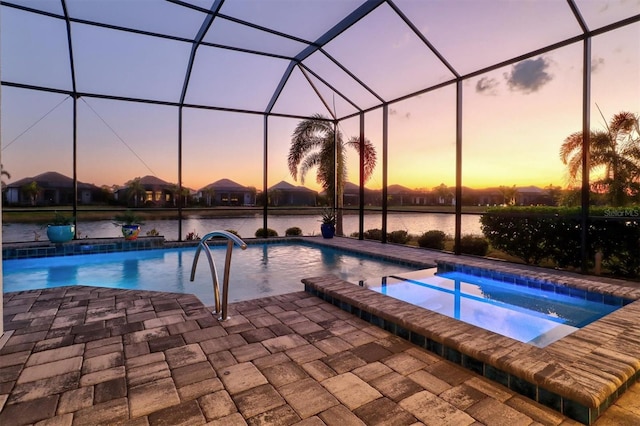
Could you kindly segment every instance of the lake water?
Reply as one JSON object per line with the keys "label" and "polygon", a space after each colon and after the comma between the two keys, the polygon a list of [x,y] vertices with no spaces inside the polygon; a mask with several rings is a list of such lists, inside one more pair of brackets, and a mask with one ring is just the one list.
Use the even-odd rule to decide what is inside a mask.
{"label": "lake water", "polygon": [[[440,230],[453,237],[455,230],[455,216],[450,214],[418,213],[388,214],[387,223],[387,231],[405,230],[411,234],[419,235],[429,230]],[[202,236],[214,230],[234,229],[244,238],[254,237],[256,230],[263,226],[263,220],[261,215],[226,218],[190,218],[183,220],[182,233],[183,240],[190,231]],[[287,228],[294,227],[301,228],[303,235],[319,235],[320,224],[316,215],[295,215],[279,216],[268,216],[268,227],[277,231],[279,236],[284,236]],[[11,223],[13,224],[3,224],[2,233],[3,242],[35,241],[37,235],[40,241],[47,241],[46,230],[35,224]],[[110,220],[79,222],[77,229],[79,238],[102,238],[121,237],[120,228],[113,225]],[[149,220],[142,226],[141,235],[145,235],[150,229],[155,229],[168,240],[178,240],[178,220]],[[462,215],[462,234],[481,234],[479,215]],[[358,215],[345,215],[343,223],[345,236],[358,231]],[[381,228],[381,215],[365,215],[364,230]]]}

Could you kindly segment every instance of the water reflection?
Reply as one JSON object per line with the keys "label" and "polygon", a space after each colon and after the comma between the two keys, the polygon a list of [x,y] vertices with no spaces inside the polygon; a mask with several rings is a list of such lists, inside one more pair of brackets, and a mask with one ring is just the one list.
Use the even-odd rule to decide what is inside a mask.
{"label": "water reflection", "polygon": [[[455,219],[453,215],[423,213],[419,214],[402,213],[404,214],[389,214],[387,221],[389,231],[402,229],[417,235],[431,229],[438,229],[448,234],[453,235],[455,228]],[[263,226],[262,216],[252,216],[250,217],[220,218],[188,218],[183,221],[183,229],[192,230],[202,236],[214,229],[234,229],[244,238],[253,237],[257,229]],[[318,229],[317,217],[313,215],[270,216],[268,218],[269,227],[277,231],[279,235],[285,235],[286,229],[295,226],[301,228],[303,235],[318,235]],[[77,230],[81,238],[116,238],[122,236],[109,219],[105,221],[80,221]],[[3,242],[34,241],[34,230],[39,230],[37,225],[25,223],[3,224]],[[178,240],[178,220],[146,220],[141,232],[142,236],[151,229],[155,229],[168,240],[173,241]],[[473,215],[464,215],[462,219],[462,229],[464,234],[481,234],[479,216]],[[345,215],[344,220],[344,232],[346,236],[359,230],[357,215]],[[372,223],[365,226],[367,230],[381,225]]]}
{"label": "water reflection", "polygon": [[48,269],[47,281],[48,285],[53,286],[61,286],[74,285],[77,283],[78,269],[78,265],[63,265],[61,266],[50,266]]}
{"label": "water reflection", "polygon": [[[195,255],[195,248],[99,254],[58,259],[45,259],[30,267],[28,260],[7,261],[4,265],[3,276],[6,291],[18,291],[34,288],[42,288],[52,285],[70,285],[77,284],[145,290],[194,293],[208,306],[213,304],[212,279],[207,259],[201,256],[194,282],[189,281],[192,262]],[[247,300],[268,295],[280,294],[302,290],[301,278],[331,274],[342,276],[348,281],[356,283],[366,277],[381,276],[387,274],[407,272],[410,268],[399,265],[356,258],[350,254],[296,244],[251,245],[246,251],[234,250],[230,278],[229,301]],[[225,248],[216,248],[211,251],[223,274]],[[56,263],[65,261],[67,265]]]}
{"label": "water reflection", "polygon": [[340,254],[330,249],[329,250],[325,250],[321,251],[322,262],[326,265],[332,268],[336,268],[339,265],[341,256],[340,255]]}
{"label": "water reflection", "polygon": [[122,277],[123,281],[127,283],[130,287],[128,288],[133,288],[137,287],[137,284],[140,273],[140,267],[138,259],[124,259],[123,262],[123,270]]}
{"label": "water reflection", "polygon": [[[190,274],[193,261],[193,253],[188,260],[187,265],[187,269],[185,269],[185,261],[188,259],[182,259],[187,255],[181,251],[179,251],[175,253],[176,261],[176,291],[185,293],[189,293],[185,289],[184,280],[190,278],[184,274]],[[166,253],[164,257],[164,262],[171,262],[169,253]]]}

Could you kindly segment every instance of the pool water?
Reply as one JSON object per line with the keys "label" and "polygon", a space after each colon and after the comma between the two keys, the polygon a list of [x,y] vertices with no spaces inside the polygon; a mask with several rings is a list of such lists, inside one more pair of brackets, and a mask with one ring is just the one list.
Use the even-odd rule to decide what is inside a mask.
{"label": "pool water", "polygon": [[[200,254],[194,282],[189,281],[195,250],[191,248],[163,249],[112,253],[24,259],[3,261],[3,276],[4,292],[9,292],[72,285],[81,285],[170,292],[193,293],[208,307],[214,304],[211,273],[204,253]],[[231,262],[229,298],[230,302],[259,298],[303,290],[302,278],[331,274],[351,282],[370,281],[391,273],[403,273],[417,268],[349,253],[335,249],[308,245],[279,243],[249,245],[246,250],[234,249]],[[226,246],[212,246],[211,250],[218,272],[219,281],[222,286]]]}
{"label": "pool water", "polygon": [[456,271],[437,273],[437,268],[426,270],[388,276],[382,283],[366,287],[381,293],[497,333],[539,347],[543,347],[612,312],[620,307],[599,302],[529,287],[517,285]]}

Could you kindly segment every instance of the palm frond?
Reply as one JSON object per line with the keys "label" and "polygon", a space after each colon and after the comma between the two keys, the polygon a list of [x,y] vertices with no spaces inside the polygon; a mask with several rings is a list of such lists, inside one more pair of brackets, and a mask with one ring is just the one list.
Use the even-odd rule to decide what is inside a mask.
{"label": "palm frond", "polygon": [[302,162],[300,169],[300,181],[304,186],[305,177],[309,170],[320,165],[322,161],[320,153],[315,152],[306,156]]}
{"label": "palm frond", "polygon": [[291,175],[296,181],[298,176],[298,167],[305,156],[317,148],[322,146],[329,140],[333,140],[334,135],[332,123],[328,121],[324,116],[317,114],[310,119],[299,122],[292,135],[291,144],[288,157],[288,167]]}
{"label": "palm frond", "polygon": [[582,172],[582,157],[577,155],[573,155],[566,164],[568,165],[568,178],[570,184],[574,184],[579,181],[580,181]]}
{"label": "palm frond", "polygon": [[[368,181],[372,175],[376,165],[377,159],[377,155],[374,144],[368,139],[366,137],[364,140],[364,182]],[[346,144],[354,148],[359,155],[360,153],[360,141],[359,137],[351,137]]]}
{"label": "palm frond", "polygon": [[623,111],[614,115],[611,120],[609,124],[609,128],[612,133],[618,134],[622,133],[627,134],[633,131],[637,126],[638,121],[638,117],[634,114],[630,112]]}
{"label": "palm frond", "polygon": [[566,138],[564,142],[560,148],[560,156],[561,160],[564,164],[568,164],[570,160],[569,158],[577,152],[581,153],[582,150],[583,136],[582,132],[575,132]]}
{"label": "palm frond", "polygon": [[611,134],[605,131],[599,130],[590,132],[590,152],[616,152],[616,143],[615,139],[612,139]]}
{"label": "palm frond", "polygon": [[[344,185],[347,179],[346,146],[352,146],[359,154],[360,148],[357,138],[351,138],[347,143],[343,142],[342,134],[337,128],[334,122],[321,115],[314,115],[309,119],[301,121],[296,127],[292,135],[292,139],[288,157],[288,166],[291,176],[295,179],[300,178],[303,185],[306,174],[313,168],[317,168],[316,180],[327,192],[328,196],[332,199],[335,195],[340,203]],[[375,146],[367,139],[364,146],[365,180],[370,179],[376,164]]]}

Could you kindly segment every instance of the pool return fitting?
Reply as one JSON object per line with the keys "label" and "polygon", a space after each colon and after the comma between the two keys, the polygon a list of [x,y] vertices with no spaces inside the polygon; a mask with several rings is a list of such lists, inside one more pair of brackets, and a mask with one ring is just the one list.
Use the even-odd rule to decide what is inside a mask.
{"label": "pool return fitting", "polygon": [[[247,244],[236,235],[227,231],[214,231],[205,235],[198,244],[191,270],[190,281],[194,281],[197,264],[200,253],[203,248],[208,260],[211,272],[213,284],[213,288],[215,300],[215,312],[219,315],[218,319],[222,321],[227,320],[228,293],[231,258],[234,243],[244,250],[247,248]],[[215,237],[223,237],[227,239],[227,244],[223,280],[222,299],[221,301],[218,276],[216,267],[209,246],[206,242],[210,239]]]}

